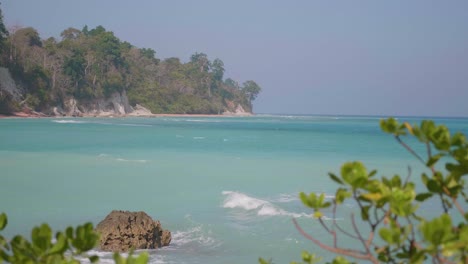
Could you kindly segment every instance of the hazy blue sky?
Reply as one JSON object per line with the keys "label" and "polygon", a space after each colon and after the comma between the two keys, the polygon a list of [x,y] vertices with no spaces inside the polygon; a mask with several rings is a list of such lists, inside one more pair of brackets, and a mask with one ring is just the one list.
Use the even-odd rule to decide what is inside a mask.
{"label": "hazy blue sky", "polygon": [[224,61],[227,76],[242,82],[252,78],[264,89],[253,105],[257,113],[392,115],[468,116],[468,1],[393,0],[383,1],[370,0],[350,1],[310,0],[299,1],[211,0],[162,1],[154,0],[127,1],[115,0],[82,0],[78,1],[56,0],[0,0],[5,22],[9,27],[16,24],[35,27],[43,38],[57,36],[67,27],[83,28],[87,24],[91,29],[100,24],[121,38],[139,47],[153,48],[159,58],[178,57],[186,62],[194,52],[205,52],[211,60],[218,57]]}

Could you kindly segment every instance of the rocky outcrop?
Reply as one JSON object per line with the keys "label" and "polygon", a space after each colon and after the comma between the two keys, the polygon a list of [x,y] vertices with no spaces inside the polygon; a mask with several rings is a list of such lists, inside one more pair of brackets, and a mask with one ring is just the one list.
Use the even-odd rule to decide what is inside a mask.
{"label": "rocky outcrop", "polygon": [[21,99],[23,95],[22,96],[22,91],[16,84],[11,75],[9,70],[6,68],[0,67],[0,93],[5,93],[9,95],[13,101],[19,102]]}
{"label": "rocky outcrop", "polygon": [[109,98],[103,99],[98,99],[91,101],[80,103],[74,98],[70,98],[64,102],[63,108],[58,106],[53,108],[49,111],[50,115],[59,116],[85,116],[100,117],[123,116],[129,115],[132,116],[148,116],[152,115],[151,111],[138,104],[136,105],[135,109],[130,106],[125,90],[121,92],[114,92]]}
{"label": "rocky outcrop", "polygon": [[228,108],[231,109],[224,112],[223,111],[223,115],[232,116],[248,116],[253,115],[249,112],[245,111],[242,105],[238,104],[238,105],[234,107],[234,103],[233,102],[229,102],[228,104]]}
{"label": "rocky outcrop", "polygon": [[100,249],[106,251],[121,252],[125,252],[131,249],[154,249],[169,245],[171,240],[171,232],[167,230],[163,230],[159,221],[155,221],[144,212],[112,211],[107,217],[96,226],[96,231],[100,233]]}
{"label": "rocky outcrop", "polygon": [[137,105],[133,108],[133,112],[132,112],[127,115],[132,116],[149,116],[153,115],[151,111],[144,107],[138,104],[135,104]]}

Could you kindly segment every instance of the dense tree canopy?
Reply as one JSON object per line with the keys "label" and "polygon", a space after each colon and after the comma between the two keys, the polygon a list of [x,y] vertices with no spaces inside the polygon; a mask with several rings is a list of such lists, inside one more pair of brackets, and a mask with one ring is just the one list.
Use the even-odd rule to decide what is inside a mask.
{"label": "dense tree canopy", "polygon": [[6,38],[8,35],[8,31],[7,31],[3,21],[3,16],[1,8],[0,11],[0,53],[4,52],[3,51],[3,48],[4,42]]}
{"label": "dense tree canopy", "polygon": [[101,98],[105,98],[116,92],[126,92],[132,105],[140,104],[148,108],[154,113],[192,113],[215,114],[221,113],[236,105],[240,105],[247,111],[252,111],[252,102],[260,91],[260,87],[253,81],[244,82],[245,87],[240,87],[234,80],[224,81],[225,70],[223,61],[217,58],[211,61],[206,54],[197,52],[191,56],[189,62],[183,63],[177,58],[157,59],[155,50],[148,48],[138,48],[117,38],[114,33],[101,26],[91,29],[86,26],[81,30],[74,28],[67,28],[60,34],[61,40],[53,38],[42,40],[36,30],[30,27],[17,29],[11,32],[2,31],[3,25],[0,19],[0,41],[4,39],[6,55],[1,58],[2,64],[7,66],[17,82],[21,85],[25,93],[24,103],[33,108],[40,111],[56,106],[63,106],[68,99],[74,98],[82,102],[86,102]]}

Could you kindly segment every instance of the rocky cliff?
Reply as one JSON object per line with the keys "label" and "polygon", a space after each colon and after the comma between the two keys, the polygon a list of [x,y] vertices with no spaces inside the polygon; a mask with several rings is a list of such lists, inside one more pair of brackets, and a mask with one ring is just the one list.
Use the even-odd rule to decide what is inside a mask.
{"label": "rocky cliff", "polygon": [[108,98],[103,98],[95,100],[86,101],[81,103],[74,98],[69,98],[64,104],[63,108],[58,106],[52,108],[49,114],[53,116],[88,116],[99,117],[122,116],[130,115],[133,116],[148,116],[152,115],[151,111],[142,106],[137,104],[134,108],[130,105],[125,90],[121,92],[115,92]]}

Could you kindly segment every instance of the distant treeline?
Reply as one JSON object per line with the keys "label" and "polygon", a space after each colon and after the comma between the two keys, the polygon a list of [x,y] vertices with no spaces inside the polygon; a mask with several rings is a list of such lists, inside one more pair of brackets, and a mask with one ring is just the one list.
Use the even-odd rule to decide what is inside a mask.
{"label": "distant treeline", "polygon": [[82,102],[107,97],[116,91],[121,92],[125,90],[131,105],[141,104],[155,113],[219,114],[240,104],[248,112],[252,112],[252,104],[261,89],[254,81],[246,81],[241,85],[233,79],[223,77],[225,71],[223,61],[219,59],[210,60],[205,53],[194,53],[188,63],[182,63],[179,58],[157,59],[155,50],[148,48],[138,48],[127,42],[121,40],[101,26],[91,29],[86,26],[82,29],[68,28],[61,33],[61,39],[50,38],[43,40],[35,29],[31,27],[6,29],[0,11],[0,65],[9,69],[15,81],[23,90],[23,97],[20,103],[11,104],[4,93],[0,94],[1,108],[16,108],[24,104],[38,111],[43,111],[54,106],[62,106],[70,97]]}

